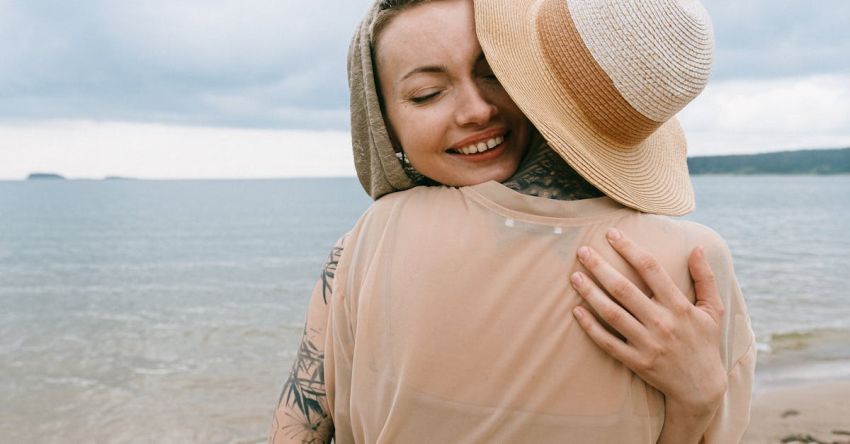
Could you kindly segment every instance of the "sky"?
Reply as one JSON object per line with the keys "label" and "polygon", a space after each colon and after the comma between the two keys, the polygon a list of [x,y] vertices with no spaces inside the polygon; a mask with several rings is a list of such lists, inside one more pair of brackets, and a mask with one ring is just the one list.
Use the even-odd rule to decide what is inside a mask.
{"label": "sky", "polygon": [[[371,0],[147,0],[139,3],[114,0],[0,0],[0,179],[20,179],[35,171],[55,172],[78,179],[114,175],[144,178],[226,178],[354,175],[350,151],[348,99],[345,59],[351,35]],[[748,153],[791,149],[850,147],[850,0],[705,0],[715,26],[717,50],[712,78],[704,93],[679,115],[689,140],[689,155]]]}

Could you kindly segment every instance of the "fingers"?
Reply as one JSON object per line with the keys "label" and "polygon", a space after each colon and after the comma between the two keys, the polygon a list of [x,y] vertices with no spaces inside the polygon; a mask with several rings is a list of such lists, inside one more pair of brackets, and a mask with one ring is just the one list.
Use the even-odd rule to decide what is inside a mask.
{"label": "fingers", "polygon": [[571,283],[579,294],[593,309],[604,320],[627,339],[630,342],[640,342],[644,340],[646,334],[645,329],[635,317],[625,309],[616,303],[610,298],[586,275],[580,272],[575,272],[570,279]]}
{"label": "fingers", "polygon": [[694,249],[689,258],[688,264],[691,276],[693,280],[696,296],[696,307],[709,307],[716,320],[722,317],[725,308],[719,294],[714,274],[710,266],[705,258],[703,248],[700,246]]}
{"label": "fingers", "polygon": [[631,369],[639,359],[638,351],[633,347],[618,338],[605,329],[595,317],[583,307],[578,306],[573,309],[574,315],[582,328],[588,335],[594,343],[614,358],[618,360]]}
{"label": "fingers", "polygon": [[667,273],[653,256],[641,248],[619,230],[612,228],[608,232],[606,237],[612,246],[639,274],[652,291],[656,299],[663,304],[671,308],[685,304],[690,308],[691,305],[671,279]]}
{"label": "fingers", "polygon": [[653,303],[644,293],[612,266],[594,250],[588,247],[581,247],[578,251],[579,260],[598,281],[607,292],[639,320],[643,322],[652,316]]}

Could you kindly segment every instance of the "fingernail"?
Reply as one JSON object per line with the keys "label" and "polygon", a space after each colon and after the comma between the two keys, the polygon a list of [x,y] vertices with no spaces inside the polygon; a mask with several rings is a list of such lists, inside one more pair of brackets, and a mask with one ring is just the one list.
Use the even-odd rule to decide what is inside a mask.
{"label": "fingernail", "polygon": [[574,287],[577,287],[581,285],[582,281],[582,277],[580,273],[576,272],[571,275],[571,281]]}
{"label": "fingernail", "polygon": [[618,241],[621,237],[621,235],[620,231],[614,228],[612,228],[607,231],[607,236],[609,241],[613,243]]}
{"label": "fingernail", "polygon": [[583,261],[587,260],[589,256],[590,252],[588,248],[583,246],[579,248],[577,253],[580,260]]}
{"label": "fingernail", "polygon": [[580,320],[582,319],[584,314],[583,314],[582,310],[578,307],[576,307],[572,310],[575,317]]}

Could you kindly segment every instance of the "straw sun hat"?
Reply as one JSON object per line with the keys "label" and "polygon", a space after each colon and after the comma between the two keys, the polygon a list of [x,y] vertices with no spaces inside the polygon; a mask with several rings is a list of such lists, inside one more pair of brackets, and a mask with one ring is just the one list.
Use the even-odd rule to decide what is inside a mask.
{"label": "straw sun hat", "polygon": [[685,136],[674,115],[701,92],[707,83],[713,58],[713,29],[708,14],[698,0],[475,0],[475,21],[479,40],[492,69],[510,95],[556,151],[583,177],[607,195],[625,205],[646,212],[671,215],[682,215],[694,210],[694,196],[687,169]]}

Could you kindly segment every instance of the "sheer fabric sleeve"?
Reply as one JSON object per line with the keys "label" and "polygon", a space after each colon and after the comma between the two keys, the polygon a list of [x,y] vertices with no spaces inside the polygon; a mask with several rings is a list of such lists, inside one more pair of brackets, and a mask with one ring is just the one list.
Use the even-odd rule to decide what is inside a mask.
{"label": "sheer fabric sleeve", "polygon": [[698,243],[704,246],[706,257],[715,275],[718,288],[725,307],[721,345],[721,355],[728,373],[728,389],[720,406],[702,439],[703,443],[738,443],[749,425],[751,400],[757,351],[754,336],[744,298],[735,276],[731,254],[726,244],[719,235],[707,229]]}

